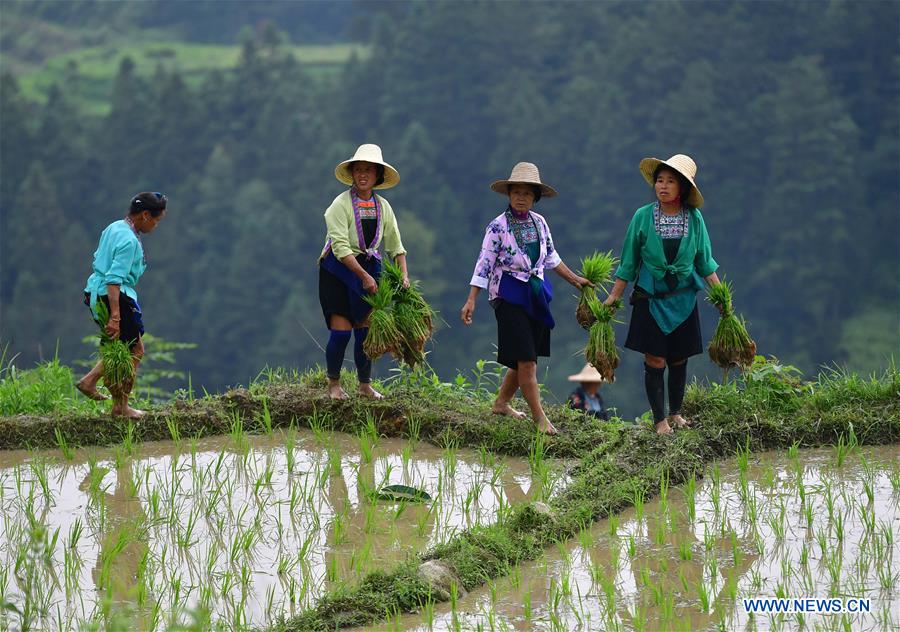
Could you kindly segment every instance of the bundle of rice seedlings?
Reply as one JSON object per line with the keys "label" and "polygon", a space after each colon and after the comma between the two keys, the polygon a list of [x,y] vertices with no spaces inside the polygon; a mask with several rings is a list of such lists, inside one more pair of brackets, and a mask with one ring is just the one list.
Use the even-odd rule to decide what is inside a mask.
{"label": "bundle of rice seedlings", "polygon": [[393,300],[393,292],[390,281],[383,275],[375,293],[364,297],[365,301],[373,308],[369,317],[369,329],[363,344],[363,350],[370,359],[375,360],[386,353],[393,353],[399,350],[401,337],[397,327],[391,307]]}
{"label": "bundle of rice seedlings", "polygon": [[[618,261],[610,251],[605,253],[595,252],[591,255],[582,259],[581,266],[581,275],[598,287],[610,281],[612,273]],[[589,304],[592,299],[596,299],[596,288],[589,286],[581,289],[581,296],[576,311],[576,320],[585,330],[590,329],[596,319],[594,314]]]}
{"label": "bundle of rice seedlings", "polygon": [[95,304],[100,326],[100,358],[103,363],[103,379],[104,383],[113,396],[117,398],[130,392],[133,385],[135,374],[132,354],[128,346],[119,339],[110,337],[105,331],[110,315],[107,305],[101,300]]}
{"label": "bundle of rice seedlings", "polygon": [[385,261],[383,269],[383,277],[392,289],[394,302],[393,309],[395,324],[400,336],[400,343],[395,350],[395,357],[413,368],[423,361],[425,344],[434,332],[433,319],[434,312],[422,296],[419,282],[412,282],[409,287],[404,287],[402,281],[402,270],[395,264]]}
{"label": "bundle of rice seedlings", "polygon": [[747,368],[751,365],[756,354],[756,345],[747,332],[746,324],[743,318],[734,314],[732,299],[731,284],[723,280],[719,284],[712,286],[708,290],[707,300],[717,307],[721,314],[715,333],[708,347],[708,353],[713,362],[722,368],[727,370],[733,367]]}
{"label": "bundle of rice seedlings", "polygon": [[619,360],[612,323],[613,318],[616,312],[621,306],[620,299],[608,306],[603,304],[595,297],[591,297],[586,301],[594,321],[589,330],[589,337],[585,352],[586,361],[594,366],[606,381],[611,382],[615,380],[615,370],[619,364]]}

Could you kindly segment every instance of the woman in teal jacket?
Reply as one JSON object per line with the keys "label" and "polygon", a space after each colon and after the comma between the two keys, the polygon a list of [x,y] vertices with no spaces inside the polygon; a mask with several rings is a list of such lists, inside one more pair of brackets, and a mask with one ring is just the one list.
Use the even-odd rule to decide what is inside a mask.
{"label": "woman in teal jacket", "polygon": [[[167,197],[159,192],[142,192],[132,198],[129,211],[124,218],[113,222],[104,229],[93,257],[92,272],[84,289],[84,302],[90,307],[93,318],[97,319],[96,305],[98,301],[105,302],[109,312],[109,319],[105,329],[107,334],[128,344],[131,349],[136,371],[144,350],[141,337],[144,332],[142,314],[135,287],[147,267],[140,235],[152,232],[166,215]],[[101,360],[76,385],[77,389],[90,399],[104,400],[109,398],[97,391],[97,384],[103,372],[103,365]],[[112,415],[138,419],[144,412],[128,406],[129,392],[124,392],[113,399]]]}
{"label": "woman in teal jacket", "polygon": [[[685,389],[687,358],[703,352],[696,293],[704,288],[704,281],[710,285],[720,283],[716,272],[718,265],[712,257],[710,240],[700,209],[703,198],[694,180],[697,168],[690,156],[678,154],[665,161],[655,158],[646,158],[640,162],[641,174],[655,190],[657,201],[636,210],[627,230],[614,286],[605,303],[610,304],[621,297],[629,282],[636,285],[630,299],[632,310],[625,347],[645,354],[645,386],[657,432],[672,433],[672,426],[685,427],[689,424],[680,413]],[[669,415],[665,411],[665,393],[664,374],[668,366]]]}

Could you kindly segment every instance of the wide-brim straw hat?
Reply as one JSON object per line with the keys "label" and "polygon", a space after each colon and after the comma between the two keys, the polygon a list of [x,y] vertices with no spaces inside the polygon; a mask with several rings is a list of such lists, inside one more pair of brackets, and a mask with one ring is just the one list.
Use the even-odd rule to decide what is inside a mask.
{"label": "wide-brim straw hat", "polygon": [[384,166],[384,182],[372,188],[377,189],[387,189],[396,186],[400,180],[399,172],[392,166],[384,161],[381,148],[377,145],[373,144],[363,144],[358,147],[354,156],[347,160],[343,161],[337,165],[334,172],[337,179],[346,185],[353,186],[353,179],[350,165],[354,162],[359,161],[364,161]]}
{"label": "wide-brim straw hat", "polygon": [[678,154],[671,157],[667,160],[663,160],[653,157],[644,158],[640,163],[640,171],[647,182],[654,187],[654,173],[659,165],[664,164],[684,176],[692,186],[691,192],[687,197],[685,201],[688,205],[695,208],[699,208],[703,206],[704,200],[700,191],[696,184],[695,179],[697,171],[697,166],[693,159],[686,155],[682,154]]}
{"label": "wide-brim straw hat", "polygon": [[604,379],[595,367],[588,363],[584,367],[579,373],[569,376],[567,379],[572,382],[595,382],[600,383],[605,381]]}
{"label": "wide-brim straw hat", "polygon": [[510,177],[505,180],[499,180],[492,183],[490,189],[503,195],[508,195],[510,185],[515,184],[522,184],[535,185],[540,187],[542,197],[553,197],[557,195],[557,191],[552,187],[541,182],[538,168],[535,164],[527,162],[519,162],[513,168]]}

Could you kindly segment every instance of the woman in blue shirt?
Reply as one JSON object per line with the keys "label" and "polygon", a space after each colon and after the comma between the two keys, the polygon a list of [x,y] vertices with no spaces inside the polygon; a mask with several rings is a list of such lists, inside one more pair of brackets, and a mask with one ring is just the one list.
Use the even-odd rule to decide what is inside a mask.
{"label": "woman in blue shirt", "polygon": [[[108,308],[109,320],[105,328],[107,334],[128,344],[131,349],[136,372],[144,351],[141,337],[144,332],[141,310],[135,286],[147,267],[140,235],[152,232],[166,215],[167,197],[159,192],[142,192],[132,198],[128,214],[122,219],[114,221],[104,229],[93,257],[92,272],[84,289],[84,302],[91,310],[93,318],[97,320],[96,303],[101,300]],[[78,390],[92,400],[106,400],[106,396],[98,392],[97,384],[103,373],[103,365],[101,360],[75,385]],[[127,405],[131,387],[127,386],[121,393],[113,397],[112,415],[138,419],[144,413]]]}

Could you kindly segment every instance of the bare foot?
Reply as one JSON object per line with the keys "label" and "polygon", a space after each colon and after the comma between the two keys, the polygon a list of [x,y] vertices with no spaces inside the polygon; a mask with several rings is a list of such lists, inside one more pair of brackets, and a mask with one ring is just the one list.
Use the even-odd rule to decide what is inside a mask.
{"label": "bare foot", "polygon": [[95,401],[103,401],[109,399],[109,397],[97,391],[96,383],[89,385],[83,379],[75,384],[76,389],[88,398]]}
{"label": "bare foot", "polygon": [[675,413],[677,414],[670,415],[667,419],[674,428],[679,429],[687,428],[691,426],[692,422],[686,419],[682,415]]}
{"label": "bare foot", "polygon": [[383,399],[383,395],[378,392],[372,388],[371,384],[367,383],[360,383],[358,390],[359,394],[365,397],[372,399],[378,400]]}
{"label": "bare foot", "polygon": [[549,435],[557,435],[559,434],[558,430],[554,427],[546,416],[537,423],[537,428],[542,432]]}
{"label": "bare foot", "polygon": [[115,417],[122,417],[130,419],[138,419],[144,416],[146,412],[126,406],[123,408],[115,407],[111,410],[111,414]]}
{"label": "bare foot", "polygon": [[328,394],[331,399],[338,400],[345,400],[349,399],[349,395],[342,387],[339,381],[333,381],[329,380]]}
{"label": "bare foot", "polygon": [[655,424],[656,432],[659,434],[673,434],[673,429],[669,425],[667,420],[663,418],[663,420]]}
{"label": "bare foot", "polygon": [[526,416],[525,412],[518,411],[512,408],[509,403],[503,404],[502,405],[495,402],[491,408],[491,413],[499,415],[508,416],[516,418],[525,418]]}

